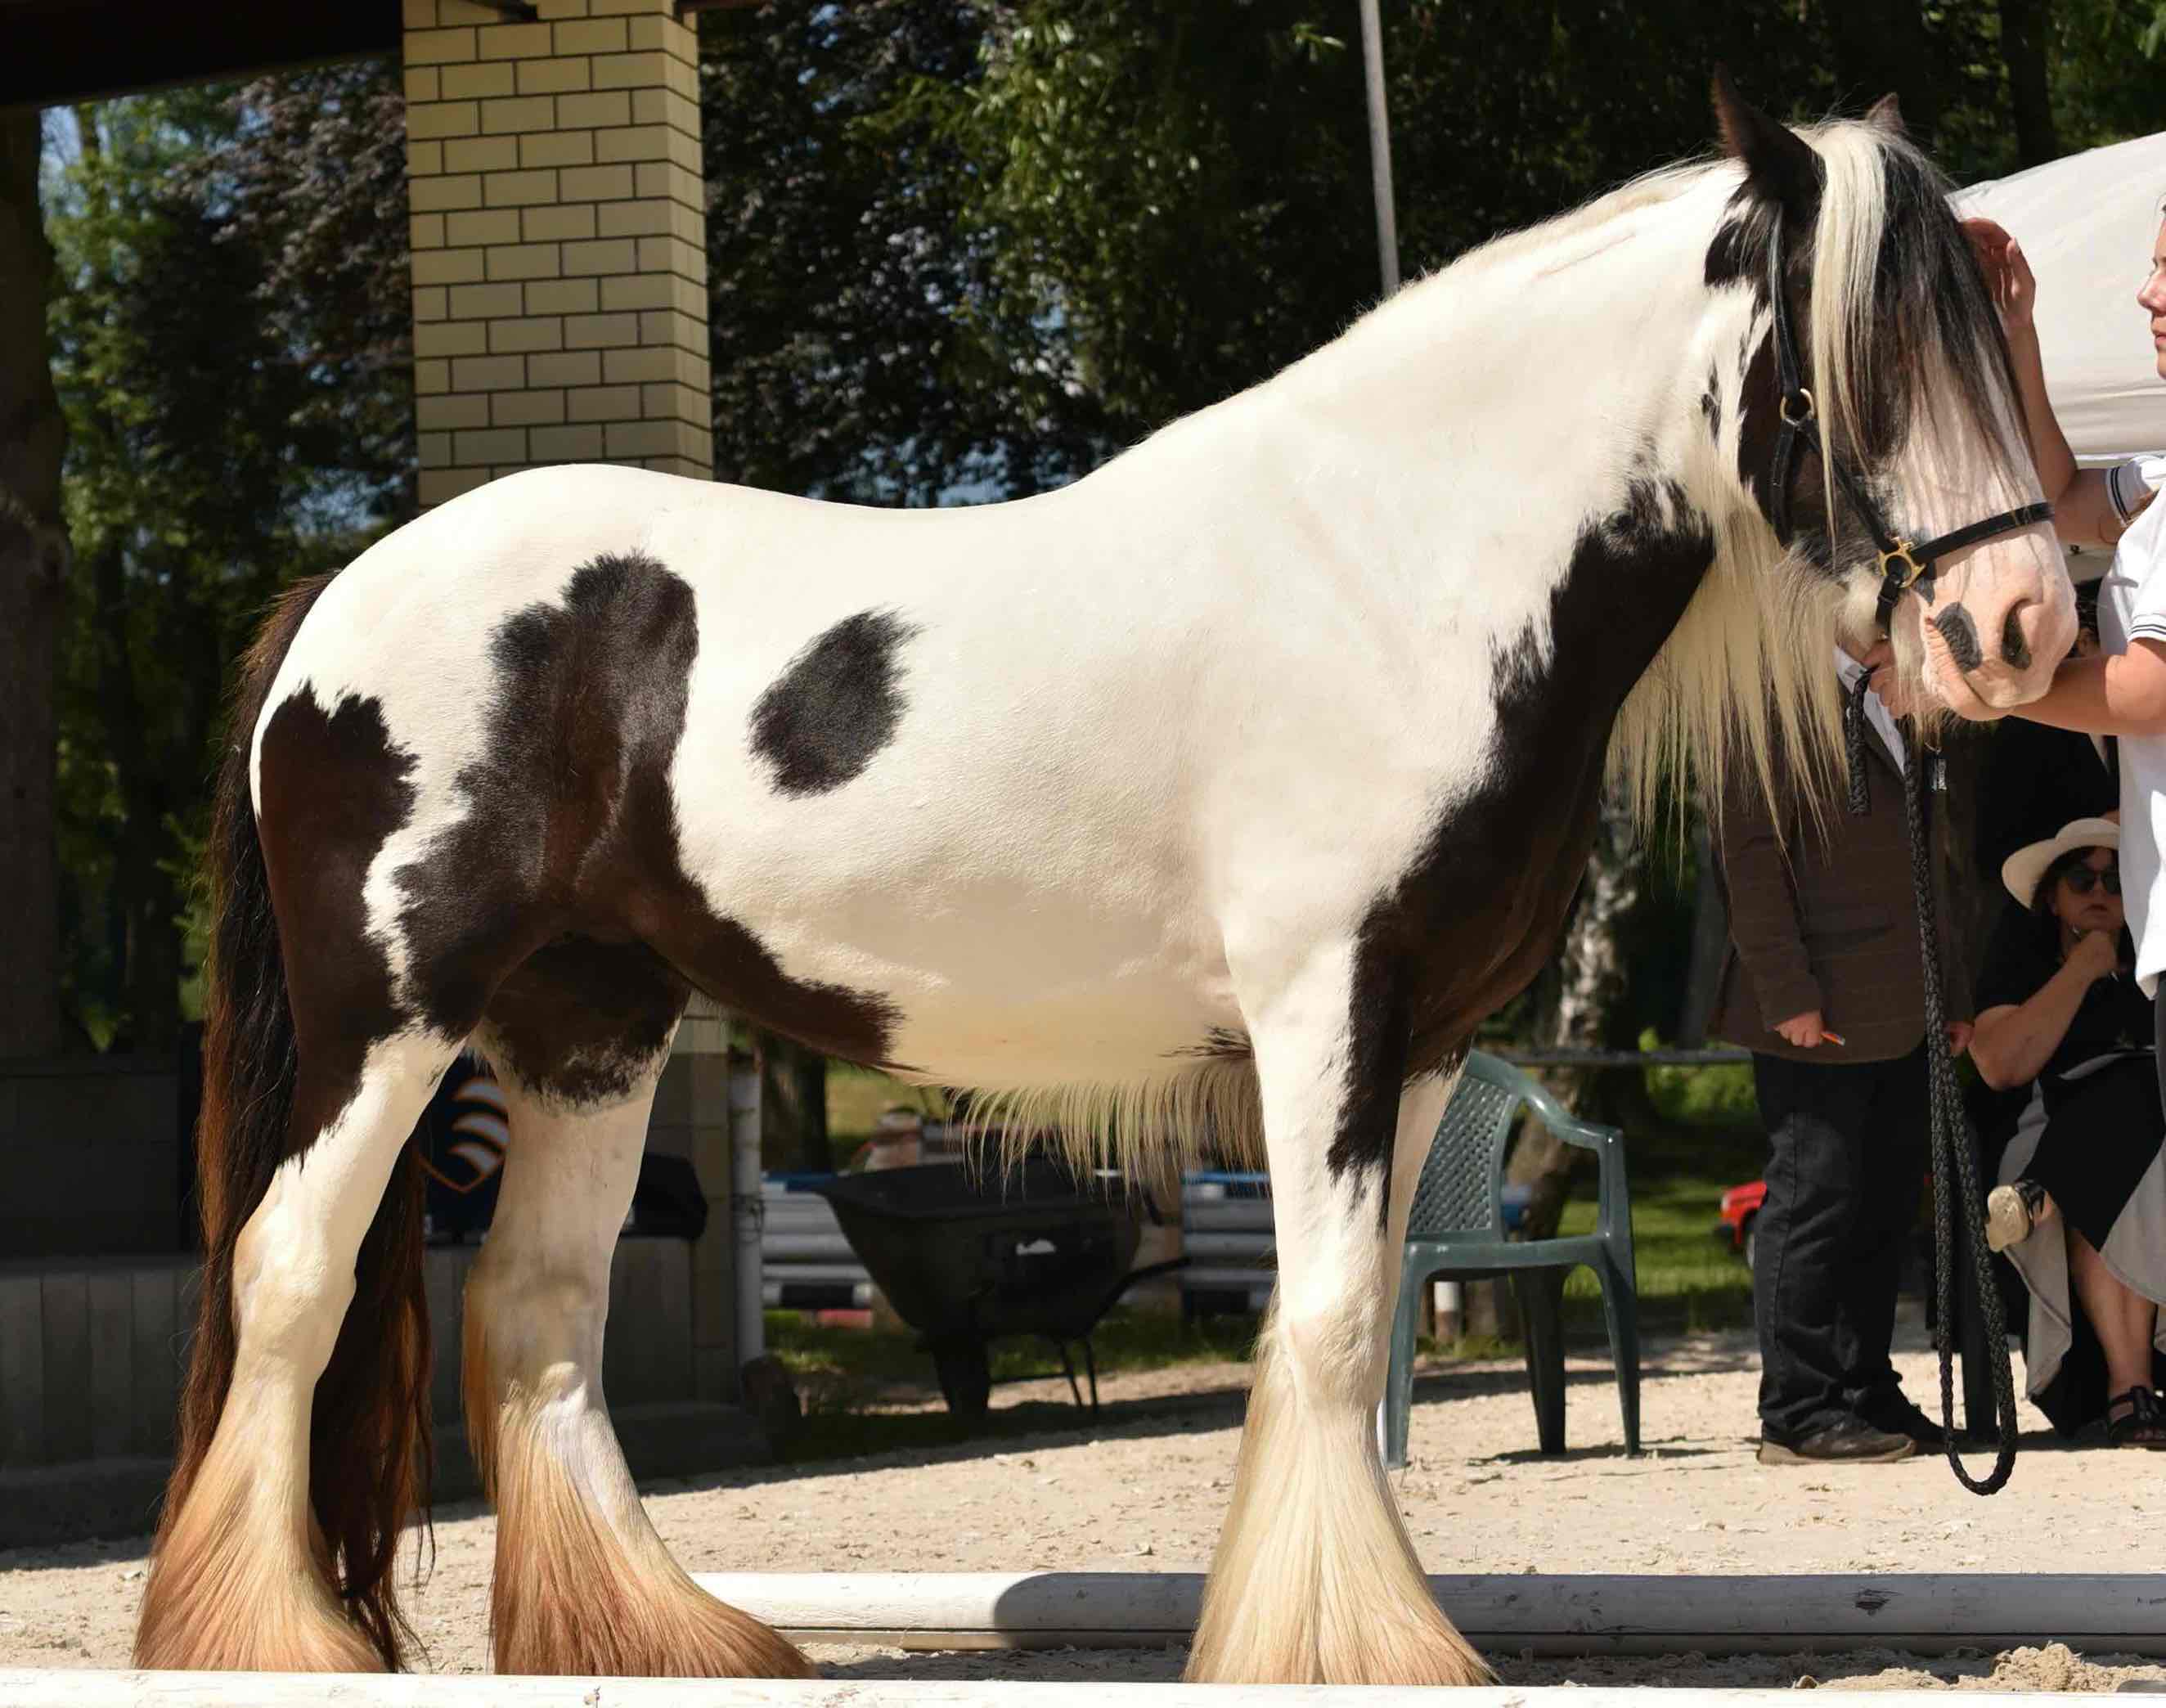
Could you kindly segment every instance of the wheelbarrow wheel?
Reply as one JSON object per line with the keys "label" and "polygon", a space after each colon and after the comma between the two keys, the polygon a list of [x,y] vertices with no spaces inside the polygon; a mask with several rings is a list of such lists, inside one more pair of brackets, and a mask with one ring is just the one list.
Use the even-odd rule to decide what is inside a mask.
{"label": "wheelbarrow wheel", "polygon": [[968,1423],[976,1424],[987,1415],[991,1381],[989,1353],[985,1343],[975,1340],[949,1340],[933,1344],[931,1349],[941,1390],[952,1415]]}

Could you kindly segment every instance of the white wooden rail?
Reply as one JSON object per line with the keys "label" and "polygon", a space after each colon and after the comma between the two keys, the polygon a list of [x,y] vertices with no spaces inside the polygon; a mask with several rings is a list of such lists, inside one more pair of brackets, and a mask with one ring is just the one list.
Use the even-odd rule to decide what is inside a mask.
{"label": "white wooden rail", "polygon": [[[2058,1641],[2092,1652],[2166,1653],[2166,1578],[2131,1575],[1651,1576],[1553,1575],[1432,1576],[1432,1592],[1477,1648],[1548,1655],[1822,1652],[1871,1646],[1926,1652]],[[919,1649],[1156,1647],[1189,1637],[1201,1603],[1201,1573],[702,1573],[701,1586],[801,1642],[875,1643]]]}
{"label": "white wooden rail", "polygon": [[[611,1679],[440,1675],[314,1675],[0,1669],[0,1700],[13,1708],[293,1708],[316,1702],[343,1708],[1012,1708],[1021,1701],[1037,1708],[1402,1708],[1445,1702],[1451,1708],[1648,1708],[1649,1690],[1605,1685],[1468,1689],[1444,1694],[1432,1689],[1332,1686],[1195,1686],[1167,1683],[1048,1683],[1012,1679],[980,1681]],[[1813,1708],[1949,1708],[1947,1692],[1820,1690]],[[1770,1689],[1662,1689],[1660,1708],[1772,1708],[1780,1693]],[[1963,1708],[2040,1708],[2041,1693],[1965,1692]]]}

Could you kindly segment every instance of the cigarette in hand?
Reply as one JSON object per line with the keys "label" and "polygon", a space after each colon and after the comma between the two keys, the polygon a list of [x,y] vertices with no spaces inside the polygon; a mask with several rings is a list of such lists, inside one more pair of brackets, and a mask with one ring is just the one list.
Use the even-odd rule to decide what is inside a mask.
{"label": "cigarette in hand", "polygon": [[1831,1043],[1839,1047],[1846,1047],[1846,1040],[1842,1035],[1831,1030],[1823,1029],[1821,1036],[1824,1042]]}

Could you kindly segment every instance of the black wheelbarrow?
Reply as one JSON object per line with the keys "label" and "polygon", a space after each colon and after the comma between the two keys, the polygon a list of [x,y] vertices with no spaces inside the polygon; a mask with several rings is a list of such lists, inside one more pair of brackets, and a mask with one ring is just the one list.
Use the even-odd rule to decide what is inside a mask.
{"label": "black wheelbarrow", "polygon": [[841,1176],[811,1187],[830,1201],[843,1231],[870,1277],[931,1356],[950,1413],[973,1424],[985,1415],[991,1383],[989,1342],[1003,1336],[1036,1335],[1053,1342],[1079,1407],[1084,1403],[1069,1348],[1080,1344],[1089,1382],[1091,1409],[1099,1404],[1091,1333],[1105,1312],[1134,1283],[1182,1266],[1186,1258],[1132,1271],[1145,1215],[1158,1219],[1147,1195],[1108,1176],[1081,1177],[1050,1159],[1034,1159],[1016,1168],[933,1164]]}

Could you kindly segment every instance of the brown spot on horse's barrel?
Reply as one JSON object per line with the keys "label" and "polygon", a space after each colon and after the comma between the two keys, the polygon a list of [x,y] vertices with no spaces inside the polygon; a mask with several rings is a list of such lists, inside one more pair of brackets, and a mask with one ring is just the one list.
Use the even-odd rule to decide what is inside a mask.
{"label": "brown spot on horse's barrel", "polygon": [[892,611],[865,611],[837,622],[800,652],[763,695],[753,710],[751,728],[753,750],[768,764],[775,790],[787,796],[829,792],[861,775],[894,737],[906,704],[899,686],[899,650],[920,631]]}

